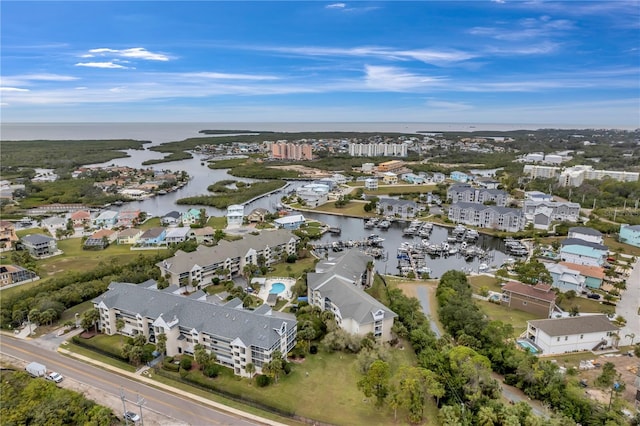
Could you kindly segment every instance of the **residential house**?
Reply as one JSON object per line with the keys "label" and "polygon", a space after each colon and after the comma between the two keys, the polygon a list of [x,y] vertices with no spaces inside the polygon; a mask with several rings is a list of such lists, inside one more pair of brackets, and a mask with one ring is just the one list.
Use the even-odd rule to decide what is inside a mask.
{"label": "residential house", "polygon": [[591,242],[576,238],[567,238],[561,242],[560,255],[560,260],[567,262],[581,265],[600,266],[604,265],[608,252],[608,248],[605,246],[597,243]]}
{"label": "residential house", "polygon": [[214,235],[216,230],[209,226],[201,228],[193,228],[192,233],[196,240],[197,244],[213,244],[215,241]]}
{"label": "residential house", "polygon": [[28,251],[30,255],[36,258],[41,258],[58,254],[56,239],[42,234],[33,234],[22,237],[20,241],[23,247]]}
{"label": "residential house", "polygon": [[556,294],[550,285],[544,284],[529,285],[514,281],[510,281],[502,287],[502,292],[501,305],[538,315],[544,318],[549,318],[555,307]]}
{"label": "residential house", "polygon": [[585,282],[586,280],[577,269],[572,269],[564,264],[548,263],[544,263],[544,265],[552,277],[552,286],[563,293],[570,291],[574,291],[578,295],[585,291]]}
{"label": "residential house", "polygon": [[108,245],[116,240],[118,235],[115,231],[108,229],[100,229],[92,234],[84,243],[83,246],[84,249],[105,249]]}
{"label": "residential house", "polygon": [[101,212],[99,216],[94,219],[94,226],[97,228],[107,228],[109,229],[115,227],[118,219],[118,212],[109,210]]}
{"label": "residential house", "polygon": [[521,209],[510,208],[497,206],[489,206],[481,204],[473,203],[458,202],[451,205],[448,211],[448,218],[453,222],[485,228],[500,230],[510,232],[517,232],[523,230],[525,226],[525,218]]}
{"label": "residential house", "polygon": [[527,321],[526,337],[540,348],[544,355],[550,355],[586,351],[594,351],[612,347],[617,343],[619,328],[611,323],[605,314],[551,319],[533,320]]}
{"label": "residential house", "polygon": [[419,176],[413,173],[406,173],[401,175],[402,180],[411,184],[424,184],[425,182],[425,178],[421,176]]}
{"label": "residential house", "polygon": [[438,184],[436,183],[441,183],[445,181],[446,179],[446,175],[440,172],[434,172],[432,178],[432,182]]}
{"label": "residential house", "polygon": [[0,287],[4,286],[18,283],[26,281],[32,281],[39,278],[35,273],[20,266],[16,265],[0,265]]}
{"label": "residential house", "polygon": [[553,201],[553,197],[551,195],[538,191],[526,191],[524,194],[524,199],[536,202],[549,202]]}
{"label": "residential house", "polygon": [[145,231],[135,228],[128,228],[118,232],[117,240],[117,244],[133,245],[137,244],[139,239]]}
{"label": "residential house", "polygon": [[254,373],[246,369],[247,364],[253,364],[256,374],[263,374],[262,367],[272,360],[273,354],[278,350],[284,358],[296,345],[297,323],[294,316],[275,311],[264,305],[252,311],[242,309],[242,303],[235,299],[222,306],[208,302],[205,297],[191,298],[151,288],[147,285],[112,282],[106,292],[92,301],[99,314],[98,328],[106,334],[113,335],[118,332],[116,324],[121,318],[125,324],[120,333],[129,336],[144,335],[147,341],[155,343],[160,334],[166,334],[166,353],[170,356],[185,354],[193,355],[197,344],[201,344],[221,365],[231,368],[236,376],[251,377]]}
{"label": "residential house", "polygon": [[338,173],[334,173],[331,178],[339,185],[342,185],[347,183],[347,178],[345,175]]}
{"label": "residential house", "polygon": [[67,221],[63,217],[53,216],[42,220],[41,225],[44,228],[53,236],[56,236],[57,232],[66,230]]}
{"label": "residential house", "polygon": [[296,214],[294,215],[290,215],[279,218],[274,220],[276,227],[280,229],[293,230],[299,229],[301,225],[303,225],[306,221],[305,217],[301,214]]}
{"label": "residential house", "polygon": [[198,209],[192,208],[182,215],[182,221],[183,225],[187,226],[195,224],[198,224],[200,221],[201,211]]}
{"label": "residential house", "polygon": [[376,178],[368,178],[364,181],[365,183],[365,189],[367,190],[374,191],[378,190],[378,179]]}
{"label": "residential house", "polygon": [[119,211],[116,227],[123,228],[128,228],[133,227],[138,225],[141,219],[141,210],[132,210],[130,211]]}
{"label": "residential house", "polygon": [[269,210],[262,208],[255,208],[247,215],[247,219],[249,223],[262,223],[265,221],[265,217],[270,213]]}
{"label": "residential house", "polygon": [[164,240],[167,244],[184,242],[189,239],[193,236],[193,229],[189,227],[178,227],[174,228],[167,229]]}
{"label": "residential house", "polygon": [[154,246],[158,245],[163,244],[166,236],[166,228],[160,227],[155,227],[145,231],[138,239],[138,244],[144,246]]}
{"label": "residential house", "polygon": [[405,200],[386,198],[382,198],[377,202],[378,213],[386,216],[390,216],[404,219],[415,218],[419,211],[417,203],[409,200]]}
{"label": "residential house", "polygon": [[450,175],[450,179],[455,181],[458,182],[464,183],[469,182],[470,178],[466,173],[459,171],[452,171]]}
{"label": "residential house", "polygon": [[244,206],[239,204],[228,205],[226,217],[227,219],[227,229],[234,229],[242,227],[244,218]]}
{"label": "residential house", "polygon": [[560,262],[559,264],[564,266],[573,270],[579,271],[580,275],[585,278],[584,286],[590,289],[597,289],[601,287],[603,283],[605,276],[604,269],[603,267],[595,266],[583,265],[566,262]]}
{"label": "residential house", "polygon": [[173,227],[178,226],[182,221],[182,215],[180,212],[176,211],[171,211],[166,214],[160,219],[160,223],[162,226]]}
{"label": "residential house", "polygon": [[489,189],[498,189],[501,184],[500,182],[492,178],[484,177],[482,177],[475,180],[480,188]]}
{"label": "residential house", "polygon": [[636,247],[640,247],[640,225],[633,225],[621,224],[619,232],[619,241],[623,243],[631,245]]}
{"label": "residential house", "polygon": [[379,163],[378,168],[378,173],[394,172],[398,172],[405,168],[405,164],[403,161],[397,160],[390,160],[390,161]]}
{"label": "residential house", "polygon": [[286,256],[296,253],[296,246],[299,239],[288,231],[280,229],[281,230],[263,231],[258,235],[246,235],[242,240],[230,241],[222,240],[214,247],[199,246],[195,252],[185,252],[178,250],[173,257],[156,264],[160,268],[162,275],[166,277],[169,283],[173,285],[192,285],[196,282],[201,285],[208,285],[213,277],[224,277],[228,279],[242,274],[244,267],[250,264],[258,265],[258,258],[263,257],[267,266],[280,261]]}
{"label": "residential house", "polygon": [[79,210],[74,212],[70,215],[70,219],[72,222],[74,228],[84,228],[91,225],[91,213],[87,210]]}
{"label": "residential house", "polygon": [[0,223],[0,249],[5,249],[3,250],[11,249],[14,242],[17,242],[19,239],[15,231],[15,225],[11,222],[2,220]]}
{"label": "residential house", "polygon": [[373,259],[357,249],[351,249],[338,258],[329,260],[321,260],[316,266],[315,272],[307,274],[309,304],[333,313],[338,325],[347,332],[360,336],[365,336],[370,333],[378,340],[382,342],[388,342],[392,336],[391,332],[396,314],[363,290],[372,284],[374,275],[373,264]]}
{"label": "residential house", "polygon": [[392,172],[385,172],[382,176],[382,180],[384,184],[390,185],[394,185],[398,183],[398,178],[396,174]]}
{"label": "residential house", "polygon": [[296,189],[296,196],[303,200],[306,206],[313,208],[326,203],[328,201],[329,187],[323,184],[312,184],[306,185]]}
{"label": "residential house", "polygon": [[586,227],[573,227],[568,229],[568,238],[575,238],[590,242],[596,243],[601,245],[604,244],[604,239],[603,234],[599,231],[595,229]]}

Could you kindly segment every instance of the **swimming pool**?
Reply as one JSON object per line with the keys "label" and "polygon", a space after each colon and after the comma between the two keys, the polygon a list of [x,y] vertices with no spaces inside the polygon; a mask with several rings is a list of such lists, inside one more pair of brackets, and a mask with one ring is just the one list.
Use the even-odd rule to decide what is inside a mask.
{"label": "swimming pool", "polygon": [[525,340],[518,340],[517,343],[523,348],[529,351],[530,353],[535,354],[539,353],[539,350],[533,345],[529,342]]}
{"label": "swimming pool", "polygon": [[285,289],[285,284],[280,282],[277,282],[272,284],[270,289],[269,292],[271,294],[278,294],[282,293]]}

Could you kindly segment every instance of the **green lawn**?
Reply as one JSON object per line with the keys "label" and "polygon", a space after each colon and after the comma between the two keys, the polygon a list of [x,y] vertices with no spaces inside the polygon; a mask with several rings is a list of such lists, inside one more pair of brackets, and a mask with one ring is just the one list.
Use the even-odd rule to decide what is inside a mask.
{"label": "green lawn", "polygon": [[365,203],[357,201],[351,201],[345,206],[340,208],[336,207],[334,202],[329,202],[325,204],[309,210],[316,211],[326,213],[332,213],[346,216],[359,217],[367,217],[378,216],[372,212],[365,212],[364,209]]}
{"label": "green lawn", "polygon": [[143,223],[137,228],[144,230],[148,230],[155,227],[159,227],[161,226],[160,217],[152,217],[154,218],[150,218]]}
{"label": "green lawn", "polygon": [[541,319],[540,316],[493,303],[479,300],[474,300],[480,308],[490,320],[498,320],[512,325],[514,330],[514,337],[516,337],[526,330],[528,320]]}
{"label": "green lawn", "polygon": [[474,293],[479,294],[482,287],[486,287],[488,290],[492,291],[501,292],[502,290],[498,279],[494,277],[485,275],[478,275],[476,276],[469,276],[468,281],[473,289]]}
{"label": "green lawn", "polygon": [[93,303],[89,300],[86,301],[65,310],[62,314],[59,320],[59,324],[63,324],[67,321],[75,321],[75,314],[78,313],[80,320],[83,313],[93,307]]}
{"label": "green lawn", "polygon": [[393,194],[425,193],[433,191],[436,187],[436,185],[428,184],[430,185],[380,185],[377,190],[373,191],[369,190],[365,190],[365,195],[379,196]]}
{"label": "green lawn", "polygon": [[137,371],[135,367],[123,361],[119,361],[113,358],[106,356],[100,354],[87,348],[82,347],[75,344],[69,341],[63,343],[62,348],[74,353],[76,353],[112,366],[126,371],[133,372]]}
{"label": "green lawn", "polygon": [[304,259],[299,259],[294,263],[288,263],[284,262],[272,265],[273,271],[271,271],[265,276],[270,277],[287,277],[291,275],[296,278],[301,277],[305,269],[313,269],[315,265],[317,259],[310,256]]}
{"label": "green lawn", "polygon": [[601,304],[599,301],[580,297],[577,297],[572,299],[562,299],[558,304],[562,310],[568,311],[574,306],[578,307],[579,312],[584,313],[607,313],[607,314],[615,312],[615,307],[613,306]]}

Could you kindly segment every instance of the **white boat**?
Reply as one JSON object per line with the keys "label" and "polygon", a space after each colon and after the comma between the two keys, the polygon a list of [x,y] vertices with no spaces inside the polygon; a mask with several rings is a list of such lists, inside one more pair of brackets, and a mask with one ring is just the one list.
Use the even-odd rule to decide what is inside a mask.
{"label": "white boat", "polygon": [[479,266],[479,271],[487,271],[489,269],[489,265],[485,263],[481,263]]}
{"label": "white boat", "polygon": [[452,247],[454,248],[450,248],[448,252],[451,255],[457,254],[459,251],[460,250],[456,247]]}

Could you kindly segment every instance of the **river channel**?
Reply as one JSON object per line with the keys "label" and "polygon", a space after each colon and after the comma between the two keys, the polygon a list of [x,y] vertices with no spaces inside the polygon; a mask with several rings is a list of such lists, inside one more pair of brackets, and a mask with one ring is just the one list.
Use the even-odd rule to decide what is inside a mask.
{"label": "river channel", "polygon": [[[119,211],[136,209],[147,212],[154,216],[161,216],[173,210],[184,211],[190,207],[205,208],[209,216],[224,216],[226,211],[210,207],[177,205],[176,201],[181,198],[206,194],[206,187],[218,181],[227,179],[251,182],[256,180],[233,177],[225,170],[214,170],[207,167],[202,158],[195,155],[191,159],[153,165],[154,169],[166,169],[174,171],[186,170],[191,178],[188,184],[174,192],[139,201],[134,201],[110,207]],[[403,242],[416,243],[420,241],[420,237],[409,237],[403,236],[402,230],[407,226],[407,222],[394,222],[388,230],[365,229],[363,219],[354,218],[311,212],[304,212],[304,216],[341,229],[341,235],[324,234],[320,242],[349,241],[360,241],[375,233],[385,240],[381,244],[386,255],[376,261],[377,271],[392,274],[398,274],[397,250]],[[500,267],[508,257],[503,242],[498,238],[482,235],[475,244],[486,252],[488,257],[468,259],[458,254],[442,257],[426,257],[426,264],[431,270],[431,278],[438,278],[445,272],[452,269],[473,273],[480,272],[483,263],[490,267]],[[140,168],[143,161],[150,159],[161,158],[162,154],[147,150],[130,150],[126,152],[130,157],[114,160],[100,164],[101,166],[114,165]],[[245,214],[258,207],[274,211],[283,194],[275,193],[245,205]],[[450,229],[435,225],[428,242],[435,244],[445,242],[450,234]],[[287,192],[305,183],[303,182],[291,182],[286,190]]]}

